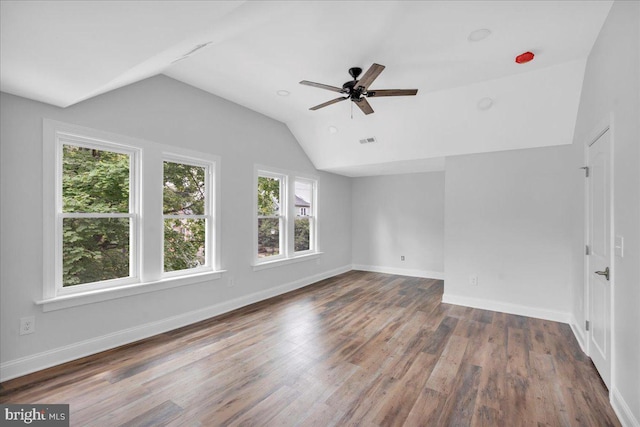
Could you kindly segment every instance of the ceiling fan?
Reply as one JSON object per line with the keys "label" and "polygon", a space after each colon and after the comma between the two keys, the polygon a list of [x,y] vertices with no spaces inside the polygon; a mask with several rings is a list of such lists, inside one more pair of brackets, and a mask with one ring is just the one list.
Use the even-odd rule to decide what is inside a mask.
{"label": "ceiling fan", "polygon": [[370,90],[369,87],[380,74],[384,70],[385,66],[374,63],[364,74],[358,81],[358,77],[362,73],[362,69],[358,67],[349,68],[349,74],[353,77],[353,81],[348,81],[343,84],[341,88],[329,85],[302,80],[300,84],[329,90],[343,94],[342,96],[310,108],[310,110],[315,110],[349,99],[357,105],[362,111],[366,115],[373,113],[374,111],[366,99],[372,97],[399,96],[411,96],[417,94],[418,89],[390,89]]}

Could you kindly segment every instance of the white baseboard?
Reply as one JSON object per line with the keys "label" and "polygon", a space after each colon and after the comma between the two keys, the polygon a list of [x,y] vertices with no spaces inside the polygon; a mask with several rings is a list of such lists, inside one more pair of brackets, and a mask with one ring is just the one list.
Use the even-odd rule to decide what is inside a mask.
{"label": "white baseboard", "polygon": [[577,341],[582,351],[588,356],[587,347],[587,337],[585,332],[583,328],[578,324],[577,320],[573,314],[571,317],[570,326]]}
{"label": "white baseboard", "polygon": [[354,264],[352,267],[353,270],[357,270],[389,274],[424,278],[437,279],[444,280],[444,273],[440,272],[412,269],[406,269],[389,267],[379,266],[364,265]]}
{"label": "white baseboard", "polygon": [[0,364],[0,382],[8,380],[54,366],[130,343],[191,324],[282,294],[343,273],[351,270],[352,266],[348,265],[301,279],[279,286],[267,289],[218,304],[164,319],[65,346],[6,362]]}
{"label": "white baseboard", "polygon": [[470,307],[530,317],[559,322],[566,323],[570,323],[571,318],[571,314],[569,313],[522,305],[477,298],[462,296],[448,294],[445,293],[441,302],[445,303]]}
{"label": "white baseboard", "polygon": [[623,427],[640,427],[640,422],[634,415],[631,410],[631,409],[620,393],[616,387],[612,388],[610,398],[611,404],[617,416]]}

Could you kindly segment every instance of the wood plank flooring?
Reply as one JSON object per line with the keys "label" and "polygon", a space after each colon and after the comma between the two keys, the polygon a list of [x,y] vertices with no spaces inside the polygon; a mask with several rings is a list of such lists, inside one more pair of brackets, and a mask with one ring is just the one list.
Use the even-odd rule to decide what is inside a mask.
{"label": "wood plank flooring", "polygon": [[0,403],[69,403],[71,410],[71,426],[202,426],[235,425],[280,426],[536,426],[620,426],[609,403],[606,390],[590,360],[581,351],[568,325],[513,315],[442,304],[443,281],[353,271],[269,300],[164,334],[0,384]]}

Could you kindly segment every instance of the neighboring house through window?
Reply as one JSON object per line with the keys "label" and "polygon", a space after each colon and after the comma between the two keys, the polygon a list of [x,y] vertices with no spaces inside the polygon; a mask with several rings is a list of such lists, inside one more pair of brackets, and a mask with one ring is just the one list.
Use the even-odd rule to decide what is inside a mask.
{"label": "neighboring house through window", "polygon": [[294,249],[296,253],[315,251],[315,217],[314,213],[315,203],[315,191],[316,181],[302,178],[295,178],[295,194],[296,214],[294,230],[295,239],[294,240]]}
{"label": "neighboring house through window", "polygon": [[315,205],[317,181],[312,178],[299,177],[290,172],[268,168],[256,167],[256,178],[255,209],[256,213],[255,226],[255,265],[290,260],[303,255],[317,253]]}

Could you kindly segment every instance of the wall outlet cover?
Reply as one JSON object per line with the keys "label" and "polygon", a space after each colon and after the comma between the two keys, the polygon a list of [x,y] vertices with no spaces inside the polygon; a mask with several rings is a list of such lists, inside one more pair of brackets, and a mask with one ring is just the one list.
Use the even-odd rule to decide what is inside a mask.
{"label": "wall outlet cover", "polygon": [[20,335],[24,335],[31,334],[35,332],[35,317],[33,316],[30,316],[26,317],[20,318],[20,328],[19,333]]}

